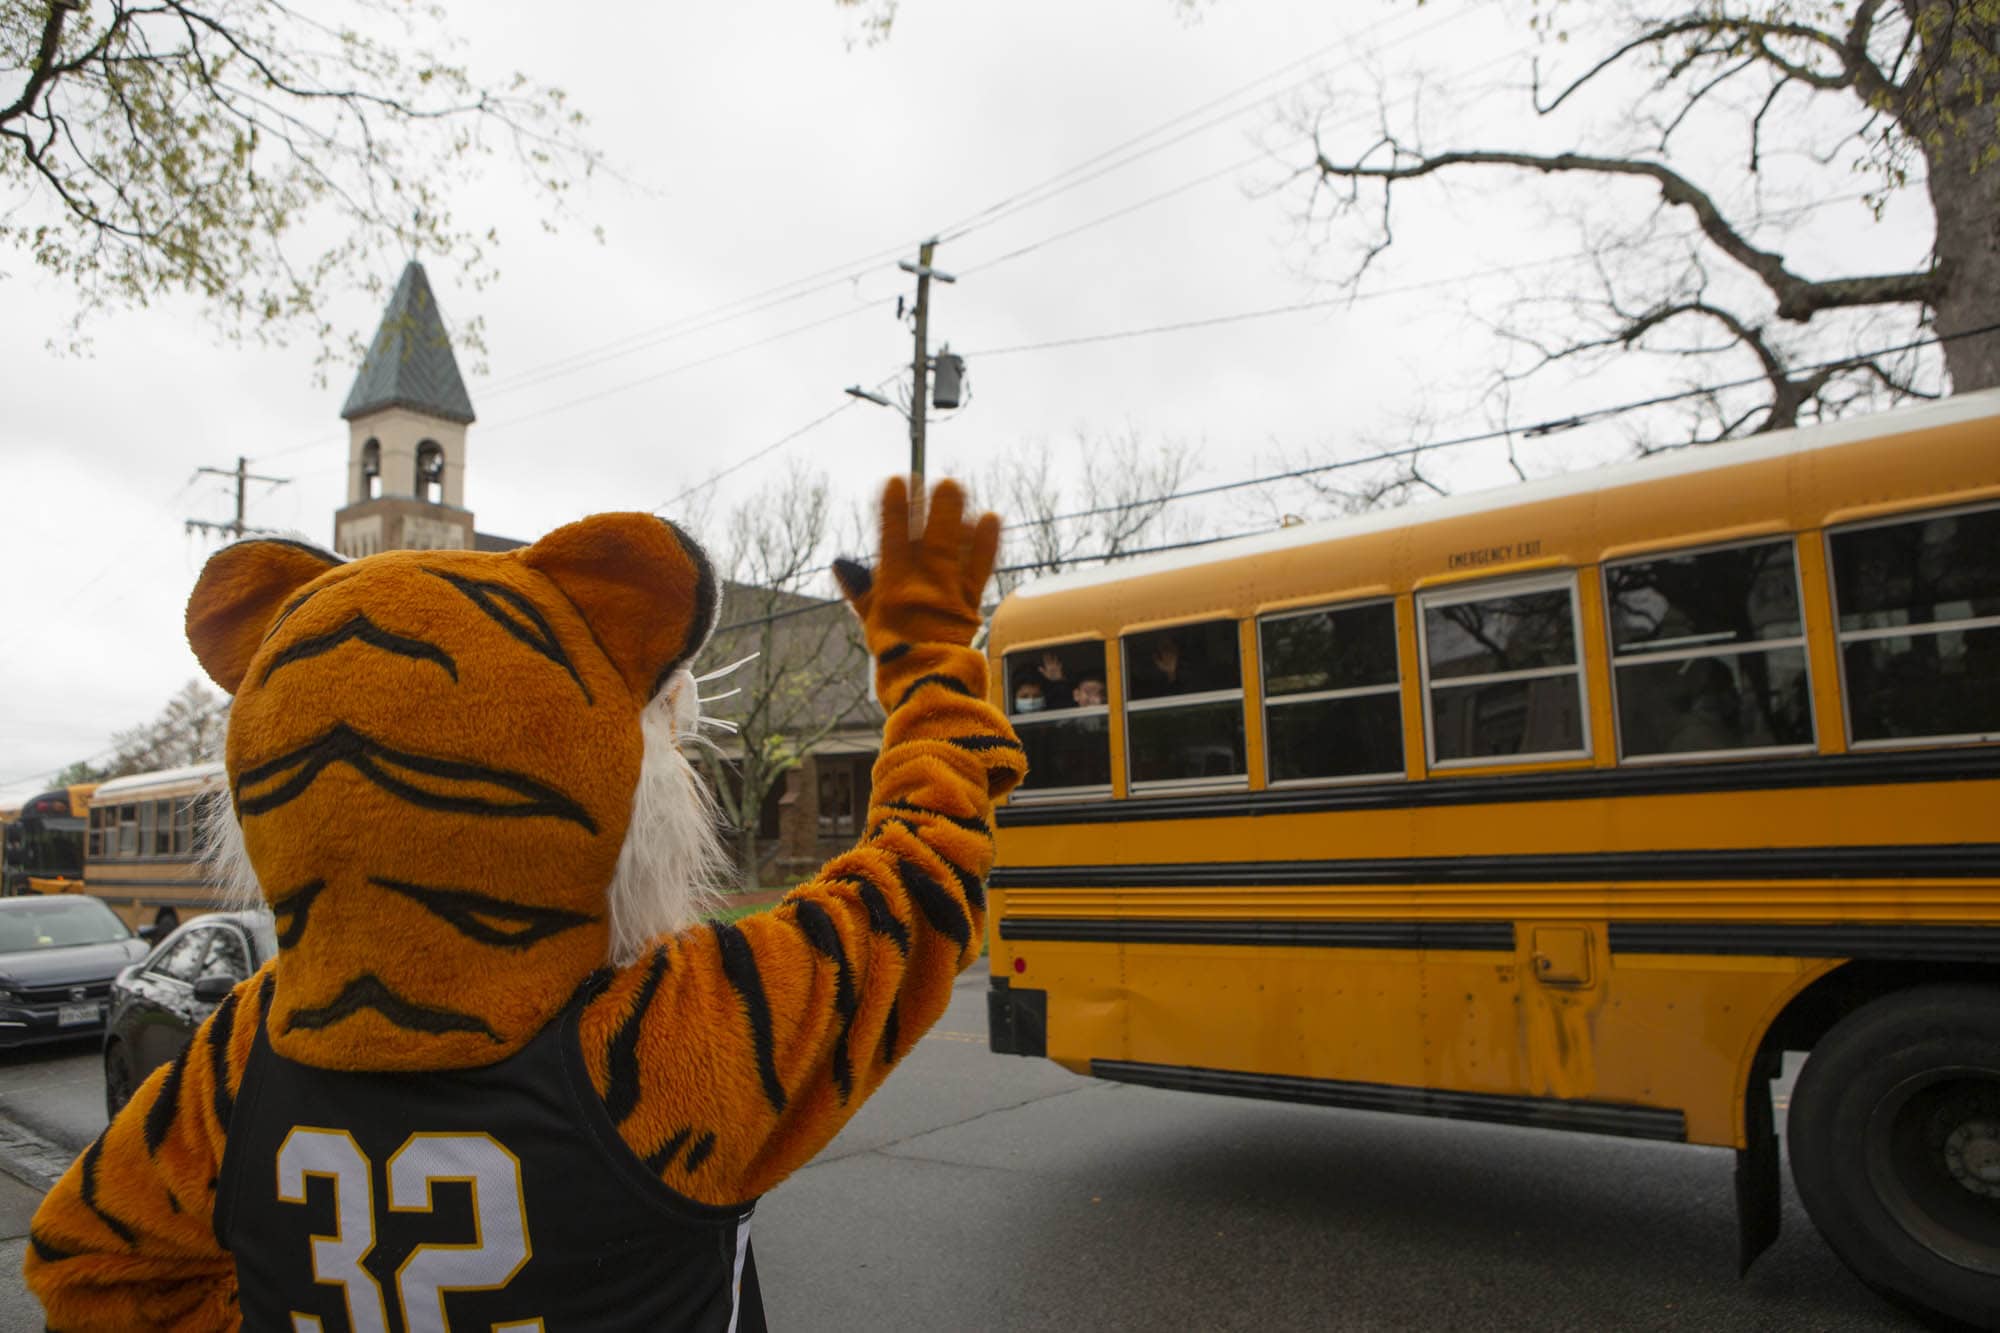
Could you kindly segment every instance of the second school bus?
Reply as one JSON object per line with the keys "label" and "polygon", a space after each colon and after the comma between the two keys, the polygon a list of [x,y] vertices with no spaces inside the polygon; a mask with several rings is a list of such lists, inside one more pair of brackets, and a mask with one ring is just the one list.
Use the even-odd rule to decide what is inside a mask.
{"label": "second school bus", "polygon": [[182,920],[219,909],[219,891],[211,882],[196,844],[199,801],[226,788],[226,777],[221,764],[212,762],[112,779],[91,793],[85,842],[85,891],[101,898],[131,926],[151,925],[156,941],[171,932]]}
{"label": "second school bus", "polygon": [[2000,390],[1902,410],[1057,577],[1010,595],[991,624],[994,681],[1032,763],[1027,782],[997,814],[999,863],[992,877],[991,1046],[1105,1078],[1160,1087],[1626,1135],[1735,1149],[1745,1265],[1776,1235],[1780,1185],[1770,1086],[1786,1051],[1810,1051],[1788,1114],[1794,1174],[1810,1214],[1847,1263],[1877,1288],[1975,1324],[2000,1323]]}

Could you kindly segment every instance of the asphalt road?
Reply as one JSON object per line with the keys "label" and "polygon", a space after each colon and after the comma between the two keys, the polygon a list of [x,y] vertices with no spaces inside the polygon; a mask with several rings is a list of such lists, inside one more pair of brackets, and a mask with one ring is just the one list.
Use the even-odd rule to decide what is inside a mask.
{"label": "asphalt road", "polygon": [[[1783,1235],[1743,1281],[1736,1278],[1731,1154],[1634,1141],[1231,1100],[1092,1082],[1040,1061],[989,1055],[984,1046],[984,974],[962,978],[948,1015],[832,1146],[760,1205],[753,1234],[773,1328],[782,1330],[1479,1329],[1893,1330],[1918,1326],[1862,1289],[1824,1246],[1787,1187]],[[73,1150],[104,1124],[95,1049],[71,1047],[0,1055],[0,1115]],[[40,1326],[17,1273],[31,1194],[0,1178],[0,1330]]]}

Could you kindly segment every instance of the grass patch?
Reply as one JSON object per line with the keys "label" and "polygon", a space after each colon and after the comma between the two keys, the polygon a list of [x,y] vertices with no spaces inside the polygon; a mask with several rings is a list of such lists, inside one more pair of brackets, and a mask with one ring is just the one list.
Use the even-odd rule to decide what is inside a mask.
{"label": "grass patch", "polygon": [[[775,886],[766,886],[752,893],[725,895],[722,906],[713,914],[711,919],[724,922],[729,922],[777,906],[776,895],[790,890],[795,885],[788,884]],[[739,901],[739,898],[746,898],[751,901]]]}
{"label": "grass patch", "polygon": [[751,904],[725,904],[711,919],[724,922],[730,922],[764,910],[775,905],[774,903],[755,903]]}

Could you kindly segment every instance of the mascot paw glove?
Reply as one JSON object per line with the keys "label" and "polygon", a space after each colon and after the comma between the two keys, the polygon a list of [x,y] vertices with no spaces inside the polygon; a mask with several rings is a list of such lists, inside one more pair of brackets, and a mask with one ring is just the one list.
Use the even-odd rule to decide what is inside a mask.
{"label": "mascot paw glove", "polygon": [[881,534],[878,561],[873,571],[847,558],[835,562],[834,571],[847,598],[861,620],[869,651],[880,660],[923,642],[969,645],[980,623],[980,597],[995,565],[1002,528],[998,516],[988,512],[967,523],[964,492],[955,482],[941,481],[931,493],[927,522],[920,515],[921,531],[913,532],[908,483],[899,477],[888,482],[881,501]]}

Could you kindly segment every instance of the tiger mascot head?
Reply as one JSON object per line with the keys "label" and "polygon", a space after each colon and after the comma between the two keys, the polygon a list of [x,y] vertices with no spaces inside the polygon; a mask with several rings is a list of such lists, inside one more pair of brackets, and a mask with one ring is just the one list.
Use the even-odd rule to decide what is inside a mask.
{"label": "tiger mascot head", "polygon": [[686,666],[716,620],[719,584],[702,550],[674,526],[646,513],[591,517],[507,554],[399,550],[349,562],[297,542],[252,539],[211,558],[187,606],[188,637],[208,675],[234,698],[226,746],[227,800],[210,822],[211,855],[242,896],[263,898],[277,919],[280,982],[268,1026],[275,1049],[304,1063],[333,1068],[451,1068],[488,1064],[521,1047],[596,969],[634,955],[643,941],[696,920],[721,861],[709,793],[681,752],[696,723],[695,685]]}

